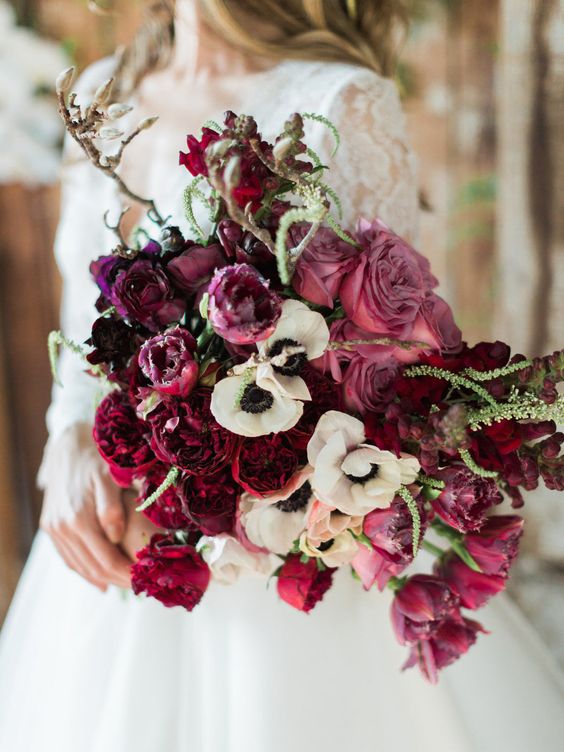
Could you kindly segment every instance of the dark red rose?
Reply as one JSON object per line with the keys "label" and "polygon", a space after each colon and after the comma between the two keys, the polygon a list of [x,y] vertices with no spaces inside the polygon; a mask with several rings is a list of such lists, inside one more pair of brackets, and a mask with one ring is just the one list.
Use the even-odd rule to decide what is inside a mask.
{"label": "dark red rose", "polygon": [[291,442],[284,433],[279,433],[251,438],[244,438],[240,444],[233,463],[233,477],[248,492],[256,496],[263,496],[283,488],[294,474],[298,465],[298,457],[292,446]]}
{"label": "dark red rose", "polygon": [[202,130],[202,136],[200,140],[196,139],[192,134],[187,136],[187,153],[179,152],[179,165],[184,165],[193,176],[203,175],[208,176],[208,169],[205,160],[205,152],[210,143],[217,141],[221,136],[215,130],[205,127]]}
{"label": "dark red rose", "polygon": [[304,379],[313,399],[305,402],[302,416],[297,424],[285,434],[293,447],[299,450],[305,450],[314,432],[320,417],[325,413],[331,410],[341,410],[341,389],[329,378],[325,376],[311,366],[305,365],[300,372],[300,377]]}
{"label": "dark red rose", "polygon": [[[292,282],[292,286],[301,297],[316,304],[330,308],[334,308],[334,301],[338,296],[342,280],[356,265],[357,249],[349,243],[342,240],[329,227],[319,229],[313,238],[306,247],[298,260]],[[296,246],[303,240],[310,228],[308,223],[300,223],[292,227],[290,234],[292,245]]]}
{"label": "dark red rose", "polygon": [[459,618],[459,598],[441,578],[430,575],[417,574],[409,578],[403,586],[395,595],[391,609],[392,624],[399,644],[413,645],[432,636],[441,622],[450,617],[455,619]]}
{"label": "dark red rose", "polygon": [[167,465],[174,465],[190,475],[211,475],[226,465],[231,458],[236,447],[237,437],[217,423],[210,410],[211,390],[204,388],[198,388],[185,400],[164,401],[150,414],[149,419],[152,429],[151,445],[157,457]]}
{"label": "dark red rose", "polygon": [[465,536],[465,547],[484,573],[492,575],[507,577],[511,566],[517,556],[519,543],[523,531],[524,519],[517,515],[490,516],[478,533],[473,533]]}
{"label": "dark red rose", "polygon": [[151,331],[156,331],[160,328],[180,319],[185,311],[185,302],[177,296],[166,274],[162,268],[147,259],[138,259],[126,270],[118,274],[112,290],[111,300],[120,314],[141,324]]}
{"label": "dark red rose", "polygon": [[316,561],[311,557],[305,564],[299,555],[288,555],[278,575],[277,584],[277,590],[280,598],[296,609],[308,613],[321,600],[332,584],[333,575],[336,570],[332,568],[327,568],[322,571],[318,569]]}
{"label": "dark red rose", "polygon": [[461,655],[465,654],[476,641],[479,632],[486,632],[480,623],[463,618],[461,619],[448,619],[441,623],[435,631],[430,639],[422,641],[412,647],[410,656],[402,668],[406,669],[417,665],[426,679],[434,685],[438,679],[438,671],[455,662]]}
{"label": "dark red rose", "polygon": [[94,349],[87,357],[88,362],[94,365],[104,363],[110,365],[112,369],[123,368],[135,351],[136,345],[136,332],[122,320],[114,317],[101,317],[94,322],[90,339],[87,344],[91,345]]}
{"label": "dark red rose", "polygon": [[194,357],[196,349],[196,342],[191,334],[185,329],[181,327],[174,327],[147,340],[140,349],[138,361],[140,369],[152,387],[160,393],[181,397],[186,397],[193,389],[198,382],[199,367]]}
{"label": "dark red rose", "polygon": [[492,575],[474,571],[463,562],[454,552],[450,552],[441,562],[437,562],[434,569],[435,573],[446,581],[451,589],[458,595],[462,606],[473,610],[485,605],[490,598],[505,588],[506,579],[500,576]]}
{"label": "dark red rose", "polygon": [[190,295],[196,295],[197,299],[205,292],[216,270],[225,266],[227,262],[219,244],[215,243],[205,246],[193,245],[171,260],[167,266],[167,272],[174,281],[176,287]]}
{"label": "dark red rose", "polygon": [[449,525],[462,532],[469,532],[479,530],[485,522],[487,512],[494,506],[501,503],[503,498],[494,479],[478,476],[463,464],[451,466],[437,473],[437,478],[447,484],[438,497],[432,501],[433,508],[437,515]]}
{"label": "dark red rose", "polygon": [[135,594],[145,593],[149,596],[155,598],[167,607],[181,606],[190,612],[199,603],[209,585],[210,571],[207,565],[192,546],[178,543],[172,535],[158,535],[153,536],[149,545],[137,553],[137,561],[132,567],[132,587]]}
{"label": "dark red rose", "polygon": [[208,288],[209,298],[208,318],[215,331],[224,339],[236,345],[253,344],[259,340],[266,339],[274,330],[282,311],[282,305],[279,296],[269,289],[269,282],[253,267],[247,264],[239,264],[225,267],[216,271]]}
{"label": "dark red rose", "polygon": [[93,434],[98,450],[109,466],[110,473],[117,484],[123,487],[129,487],[133,479],[143,477],[156,461],[155,456],[150,446],[150,427],[138,418],[126,393],[114,389],[102,401],[96,411]]}
{"label": "dark red rose", "polygon": [[[176,486],[171,486],[151,505],[142,513],[157,526],[169,530],[181,530],[189,527],[190,523],[183,511],[182,503]],[[138,505],[153,494],[165,479],[168,471],[165,467],[158,465],[151,469],[144,481],[137,501]]]}
{"label": "dark red rose", "polygon": [[234,527],[237,501],[242,489],[233,479],[229,468],[225,468],[212,475],[187,476],[179,486],[179,493],[182,499],[183,508],[186,515],[191,521],[203,534],[213,536],[225,532],[230,532]]}

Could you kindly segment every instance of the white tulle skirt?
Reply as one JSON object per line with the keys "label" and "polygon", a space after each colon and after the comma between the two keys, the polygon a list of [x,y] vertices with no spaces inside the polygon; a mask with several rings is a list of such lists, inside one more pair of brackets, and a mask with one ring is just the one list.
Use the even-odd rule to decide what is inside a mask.
{"label": "white tulle skirt", "polygon": [[564,747],[564,682],[535,634],[507,599],[499,598],[479,614],[492,635],[482,635],[470,654],[445,672],[438,687],[427,686],[417,672],[399,672],[406,652],[395,644],[388,618],[389,594],[364,593],[345,571],[338,577],[334,588],[309,616],[291,610],[262,579],[249,576],[232,587],[212,585],[201,605],[191,614],[116,591],[102,594],[65,568],[46,536],[39,534],[2,635],[0,646],[0,752],[289,752],[375,752],[381,750],[429,752],[561,752]]}

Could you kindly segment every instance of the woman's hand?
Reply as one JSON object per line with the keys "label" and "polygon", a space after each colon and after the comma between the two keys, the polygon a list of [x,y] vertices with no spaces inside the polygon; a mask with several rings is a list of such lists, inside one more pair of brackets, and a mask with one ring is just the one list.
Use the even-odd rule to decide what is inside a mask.
{"label": "woman's hand", "polygon": [[148,544],[153,534],[162,531],[151,522],[143,513],[135,511],[135,507],[138,503],[137,498],[137,493],[131,489],[125,489],[122,497],[126,513],[126,529],[120,544],[122,548],[132,561],[136,561],[136,553]]}
{"label": "woman's hand", "polygon": [[40,473],[40,480],[45,492],[40,525],[51,537],[58,551],[68,566],[104,592],[110,583],[125,588],[130,587],[130,561],[119,546],[125,532],[126,518],[121,490],[111,478],[105,462],[99,454],[92,437],[92,427],[85,423],[78,423],[68,428],[49,448]]}

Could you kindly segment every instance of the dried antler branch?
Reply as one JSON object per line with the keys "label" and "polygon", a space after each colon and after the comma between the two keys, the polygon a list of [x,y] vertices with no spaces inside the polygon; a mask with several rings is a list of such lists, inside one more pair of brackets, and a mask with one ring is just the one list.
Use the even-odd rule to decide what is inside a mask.
{"label": "dried antler branch", "polygon": [[120,192],[132,200],[146,207],[149,218],[161,227],[165,225],[166,219],[158,210],[154,200],[139,195],[131,189],[117,172],[121,162],[125,148],[143,131],[151,127],[159,118],[153,117],[143,119],[130,135],[122,139],[118,151],[112,155],[104,155],[96,145],[96,140],[111,140],[121,138],[124,134],[113,122],[131,110],[130,106],[119,104],[112,104],[105,113],[101,108],[109,99],[114,79],[109,79],[96,91],[93,101],[83,110],[76,100],[76,93],[71,93],[66,100],[74,77],[74,68],[69,68],[58,76],[56,88],[59,111],[68,133],[79,145],[93,165],[116,183]]}

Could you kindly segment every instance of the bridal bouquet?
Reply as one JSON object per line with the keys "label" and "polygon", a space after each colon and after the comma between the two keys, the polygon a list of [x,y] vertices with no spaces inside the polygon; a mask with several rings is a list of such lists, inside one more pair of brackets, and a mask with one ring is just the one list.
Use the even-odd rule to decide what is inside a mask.
{"label": "bridal bouquet", "polygon": [[[390,616],[398,641],[411,649],[406,666],[418,665],[428,680],[467,651],[485,629],[468,615],[505,587],[524,523],[517,514],[494,514],[504,498],[521,507],[521,489],[535,489],[541,477],[549,488],[564,489],[563,435],[555,430],[564,413],[555,385],[564,379],[564,352],[528,361],[501,342],[466,345],[425,258],[377,218],[359,218],[355,230],[338,225],[339,198],[323,179],[326,168],[304,141],[304,120],[328,121],[314,114],[292,114],[273,143],[263,139],[253,118],[228,112],[222,125],[208,123],[199,137],[189,136],[179,167],[194,176],[185,193],[186,216],[193,232],[187,238],[160,213],[152,200],[136,196],[116,173],[124,146],[153,122],[144,120],[127,139],[113,123],[129,108],[106,104],[109,83],[85,111],[67,96],[69,73],[59,81],[60,107],[68,129],[97,167],[117,181],[125,194],[145,204],[156,231],[126,242],[117,223],[115,250],[91,263],[91,271],[100,293],[88,351],[54,332],[51,339],[51,355],[62,341],[86,356],[91,373],[109,387],[95,414],[94,439],[117,484],[139,488],[138,509],[160,528],[132,566],[132,588],[171,606],[196,607],[212,580],[232,584],[243,569],[276,579],[277,594],[292,607],[308,613],[324,598],[338,569],[346,569],[365,590],[389,587],[395,592]],[[407,573],[421,549],[436,557],[431,574]],[[209,211],[209,231],[199,226],[194,209],[197,200]],[[106,139],[122,139],[117,153],[104,155],[97,144]]]}

